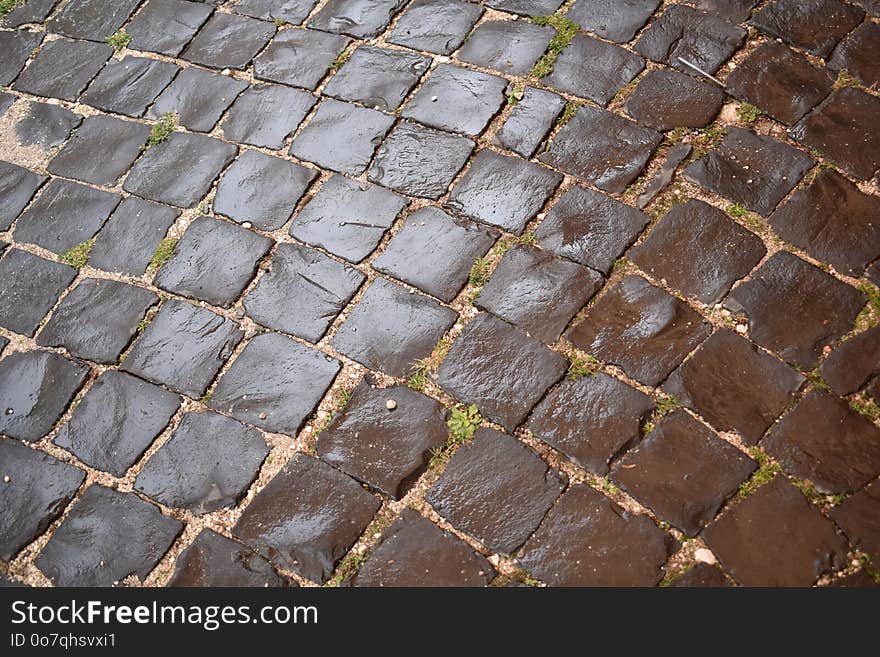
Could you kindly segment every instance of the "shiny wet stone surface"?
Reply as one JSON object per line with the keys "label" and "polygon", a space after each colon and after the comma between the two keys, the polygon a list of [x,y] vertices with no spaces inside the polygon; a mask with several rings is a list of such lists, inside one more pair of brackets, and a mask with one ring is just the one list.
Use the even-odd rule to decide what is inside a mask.
{"label": "shiny wet stone surface", "polygon": [[174,573],[166,586],[173,587],[282,587],[288,585],[275,571],[269,562],[259,555],[241,544],[209,529],[203,529],[191,544],[180,554],[176,562]]}
{"label": "shiny wet stone surface", "polygon": [[330,343],[341,353],[371,369],[381,370],[398,377],[407,377],[418,361],[429,356],[446,331],[454,324],[458,317],[456,312],[423,295],[415,294],[396,284],[377,277],[354,307]]}
{"label": "shiny wet stone surface", "polygon": [[492,578],[494,570],[486,559],[461,540],[450,533],[443,531],[413,510],[406,508],[384,534],[368,559],[351,582],[353,586],[370,587],[422,587],[426,586],[439,587],[485,586]]}
{"label": "shiny wet stone surface", "polygon": [[230,368],[220,377],[209,402],[213,408],[272,432],[296,434],[329,388],[340,368],[339,362],[315,350],[276,333],[265,333],[253,338],[236,358]]}
{"label": "shiny wet stone surface", "polygon": [[544,345],[507,323],[488,314],[481,314],[471,321],[453,345],[438,372],[438,384],[449,393],[464,402],[476,405],[484,416],[500,424],[509,431],[513,431],[524,419],[548,388],[561,378],[565,370],[564,358],[548,349]]}
{"label": "shiny wet stone surface", "polygon": [[656,386],[710,333],[709,325],[693,310],[683,302],[638,276],[627,276],[597,299],[582,322],[574,325],[565,335],[576,346],[599,359],[619,366],[630,376],[644,384]]}
{"label": "shiny wet stone surface", "polygon": [[[377,388],[364,381],[353,392],[344,409],[319,436],[316,447],[320,458],[386,495],[397,500],[406,493],[408,483],[426,468],[432,452],[444,446],[447,439],[447,410],[436,401],[420,393],[405,387]],[[388,409],[388,401],[394,402],[394,409]]]}
{"label": "shiny wet stone surface", "polygon": [[354,543],[380,507],[380,501],[365,490],[354,480],[320,460],[304,454],[296,454],[254,499],[233,529],[233,534],[274,563],[314,581],[322,582],[329,578],[341,557]]}
{"label": "shiny wet stone surface", "polygon": [[135,489],[169,507],[186,509],[197,515],[202,515],[218,509],[232,506],[239,500],[256,477],[259,468],[269,451],[259,432],[224,416],[208,411],[200,413],[186,413],[169,439],[148,460],[134,482]]}
{"label": "shiny wet stone surface", "polygon": [[509,554],[521,545],[532,533],[567,483],[564,475],[551,469],[538,455],[512,437],[490,429],[479,429],[472,442],[457,452],[441,477],[427,493],[426,499],[437,512],[454,526],[463,530],[494,551]]}
{"label": "shiny wet stone surface", "polygon": [[[873,572],[852,559],[880,560],[878,525],[880,342],[876,300],[880,269],[877,59],[879,4],[876,0],[485,0],[229,0],[28,0],[0,18],[0,464],[0,585],[229,586],[394,586],[731,585],[868,586]],[[116,52],[105,40],[121,28],[133,38]]]}
{"label": "shiny wet stone surface", "polygon": [[760,267],[750,280],[736,287],[728,298],[727,305],[733,309],[742,312],[748,317],[750,334],[755,342],[778,354],[791,364],[809,370],[819,357],[823,347],[850,330],[854,320],[865,303],[864,295],[856,289],[834,278],[820,269],[785,251],[780,251],[773,256]]}
{"label": "shiny wet stone surface", "polygon": [[805,499],[798,489],[781,476],[777,477],[731,508],[703,532],[703,538],[725,569],[743,586],[810,586],[824,573],[839,567],[846,559],[846,540],[835,532],[833,524]]}

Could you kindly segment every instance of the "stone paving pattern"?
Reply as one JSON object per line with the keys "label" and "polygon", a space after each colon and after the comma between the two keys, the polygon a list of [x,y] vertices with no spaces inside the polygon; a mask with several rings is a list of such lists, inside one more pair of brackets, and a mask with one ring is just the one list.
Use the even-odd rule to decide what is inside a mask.
{"label": "stone paving pattern", "polygon": [[0,211],[0,581],[35,586],[577,586],[878,586],[880,562],[880,3],[858,0],[21,0],[0,7]]}

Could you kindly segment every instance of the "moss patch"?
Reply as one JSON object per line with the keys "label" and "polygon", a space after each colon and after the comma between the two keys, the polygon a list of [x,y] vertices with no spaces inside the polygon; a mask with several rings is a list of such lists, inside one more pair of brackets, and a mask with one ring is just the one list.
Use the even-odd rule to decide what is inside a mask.
{"label": "moss patch", "polygon": [[81,243],[70,249],[59,257],[62,262],[78,269],[80,269],[87,264],[90,253],[95,242],[94,238]]}

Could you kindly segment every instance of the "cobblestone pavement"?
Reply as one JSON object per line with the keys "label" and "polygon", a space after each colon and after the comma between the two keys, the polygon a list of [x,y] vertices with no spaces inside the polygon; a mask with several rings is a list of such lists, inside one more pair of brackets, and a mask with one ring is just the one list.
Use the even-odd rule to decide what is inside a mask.
{"label": "cobblestone pavement", "polygon": [[880,59],[880,2],[870,0],[484,0],[228,0],[1,0],[0,66],[0,579],[26,585],[794,585],[875,586],[880,564]]}

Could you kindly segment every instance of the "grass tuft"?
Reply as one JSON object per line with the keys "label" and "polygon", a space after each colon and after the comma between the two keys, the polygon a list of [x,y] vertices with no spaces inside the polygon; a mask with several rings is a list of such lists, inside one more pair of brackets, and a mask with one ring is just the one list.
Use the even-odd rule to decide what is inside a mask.
{"label": "grass tuft", "polygon": [[118,30],[118,31],[106,38],[105,42],[117,52],[127,47],[131,43],[132,36],[123,29]]}
{"label": "grass tuft", "polygon": [[59,257],[62,262],[78,269],[80,269],[87,264],[90,253],[95,242],[94,238],[81,243],[70,249]]}
{"label": "grass tuft", "polygon": [[753,125],[757,120],[759,116],[761,116],[762,112],[759,108],[747,102],[742,102],[737,108],[737,113],[743,122],[748,125]]}
{"label": "grass tuft", "polygon": [[532,78],[539,79],[551,74],[557,57],[569,44],[580,29],[579,25],[564,15],[558,13],[545,16],[533,16],[532,21],[535,25],[544,26],[548,25],[554,28],[556,33],[549,43],[546,51],[534,66],[529,74]]}
{"label": "grass tuft", "polygon": [[160,267],[174,254],[177,241],[175,238],[167,238],[160,241],[148,266],[148,273],[156,270]]}
{"label": "grass tuft", "polygon": [[24,5],[26,0],[0,0],[0,17],[2,17],[9,13],[18,7]]}
{"label": "grass tuft", "polygon": [[576,353],[572,352],[569,356],[569,367],[566,376],[569,380],[575,381],[587,376],[596,376],[598,370],[601,364],[596,358],[591,355],[587,355],[586,358],[582,358]]}
{"label": "grass tuft", "polygon": [[475,403],[468,406],[457,406],[452,409],[447,423],[450,433],[451,444],[461,444],[472,438],[477,429],[481,425],[483,420]]}
{"label": "grass tuft", "polygon": [[743,482],[739,487],[738,496],[741,500],[750,496],[762,486],[770,482],[780,471],[779,466],[771,461],[767,455],[757,447],[753,447],[749,451],[750,456],[758,463],[758,467],[748,480]]}
{"label": "grass tuft", "polygon": [[157,123],[152,126],[151,132],[145,148],[146,149],[161,143],[168,139],[169,136],[177,130],[179,122],[179,118],[177,114],[173,112],[167,112],[160,117]]}

